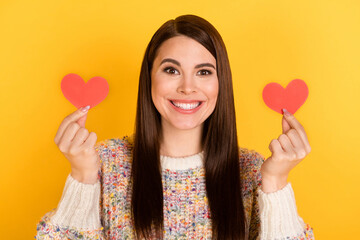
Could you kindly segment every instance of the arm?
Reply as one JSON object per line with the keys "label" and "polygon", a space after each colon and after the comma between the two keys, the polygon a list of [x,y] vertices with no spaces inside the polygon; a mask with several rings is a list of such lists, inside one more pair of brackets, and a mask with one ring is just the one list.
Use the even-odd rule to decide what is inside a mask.
{"label": "arm", "polygon": [[253,205],[253,213],[251,218],[250,233],[250,239],[264,239],[268,240],[277,239],[314,239],[313,230],[309,224],[305,224],[300,216],[298,216],[294,194],[290,182],[283,188],[277,191],[270,193],[264,193],[261,188],[262,183],[261,166],[264,161],[264,157],[260,154],[254,151],[251,158],[254,163],[253,165],[253,192],[254,196]]}
{"label": "arm", "polygon": [[100,195],[100,183],[99,179],[96,184],[84,184],[75,180],[70,173],[67,178],[64,190],[58,207],[47,213],[43,216],[37,225],[37,232],[36,239],[105,239],[103,228],[100,222],[100,203],[99,199]]}
{"label": "arm", "polygon": [[272,193],[265,193],[260,189],[257,190],[258,192],[259,210],[261,229],[260,235],[261,239],[279,239],[277,238],[286,239],[314,239],[313,230],[309,224],[305,224],[302,218],[298,216],[294,193],[291,185],[289,182],[284,188]]}
{"label": "arm", "polygon": [[98,171],[98,181],[94,184],[85,184],[78,181],[69,174],[66,181],[62,196],[57,208],[45,214],[37,224],[37,232],[36,239],[95,239],[106,239],[105,232],[100,220],[106,221],[107,216],[102,216],[100,211],[102,207],[101,188],[101,181],[103,174],[102,174],[104,166],[107,162],[108,157],[108,147],[112,142],[108,140],[104,140],[99,142],[95,145],[95,149],[100,158],[102,163],[100,168]]}

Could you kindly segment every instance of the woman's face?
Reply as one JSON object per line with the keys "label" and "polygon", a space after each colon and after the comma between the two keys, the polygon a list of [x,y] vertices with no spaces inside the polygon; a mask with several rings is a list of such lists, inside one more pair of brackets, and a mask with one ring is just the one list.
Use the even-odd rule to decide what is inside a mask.
{"label": "woman's face", "polygon": [[206,48],[196,41],[186,36],[176,36],[165,41],[158,50],[151,73],[152,85],[151,87],[153,103],[161,115],[162,121],[162,127],[186,130],[197,128],[202,126],[203,122],[210,116],[215,107],[217,99],[219,86],[218,81],[216,65],[216,60]]}

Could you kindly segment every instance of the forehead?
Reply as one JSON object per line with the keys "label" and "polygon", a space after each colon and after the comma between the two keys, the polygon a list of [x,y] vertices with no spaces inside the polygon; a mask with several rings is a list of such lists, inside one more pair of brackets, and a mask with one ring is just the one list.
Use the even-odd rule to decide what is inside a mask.
{"label": "forehead", "polygon": [[179,36],[173,37],[163,42],[159,48],[157,54],[155,61],[159,61],[166,57],[170,57],[178,60],[195,61],[206,61],[215,63],[217,61],[213,56],[205,47],[195,40],[189,37],[181,35],[183,36]]}

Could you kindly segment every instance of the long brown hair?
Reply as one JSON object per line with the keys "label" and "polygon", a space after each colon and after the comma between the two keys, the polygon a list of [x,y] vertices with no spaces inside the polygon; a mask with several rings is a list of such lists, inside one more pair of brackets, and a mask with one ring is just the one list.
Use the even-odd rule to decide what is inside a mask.
{"label": "long brown hair", "polygon": [[202,18],[194,15],[182,15],[173,20],[167,21],[156,31],[146,49],[140,73],[133,154],[132,173],[132,210],[135,232],[136,236],[151,240],[151,235],[156,233],[156,238],[163,238],[163,192],[161,174],[160,156],[161,118],[152,101],[151,92],[151,69],[159,47],[165,41],[170,38],[181,35],[192,38],[204,46],[216,59],[219,90],[216,106],[213,112],[204,123],[202,138],[202,143],[205,161],[204,165],[206,182],[206,191],[209,204],[212,227],[212,239],[245,239],[247,230],[242,197],[236,124],[231,70],[226,49],[220,34],[209,22]]}

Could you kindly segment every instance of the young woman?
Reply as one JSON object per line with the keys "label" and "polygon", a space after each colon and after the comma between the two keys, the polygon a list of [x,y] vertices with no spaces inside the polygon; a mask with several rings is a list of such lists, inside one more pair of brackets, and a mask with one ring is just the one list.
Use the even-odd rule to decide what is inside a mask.
{"label": "young woman", "polygon": [[61,124],[55,137],[55,143],[71,164],[71,172],[68,176],[62,197],[57,208],[45,214],[38,224],[36,239],[247,239],[313,239],[313,229],[298,216],[293,191],[287,180],[289,172],[311,151],[304,129],[292,114],[283,116],[283,133],[268,146],[272,154],[264,163],[264,157],[255,151],[238,146],[231,71],[225,46],[217,30],[205,19],[192,15],[184,15],[164,23],[153,36],[146,50],[141,69],[139,85],[135,132],[133,136],[103,140],[96,144],[96,133],[88,132],[85,126],[87,108],[82,108],[67,116]]}

